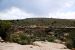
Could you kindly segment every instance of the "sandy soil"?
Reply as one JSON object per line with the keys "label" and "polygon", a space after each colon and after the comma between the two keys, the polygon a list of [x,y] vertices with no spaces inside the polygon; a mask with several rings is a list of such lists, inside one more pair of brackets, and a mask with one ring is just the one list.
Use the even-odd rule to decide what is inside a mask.
{"label": "sandy soil", "polygon": [[37,41],[32,44],[34,45],[22,45],[15,43],[7,43],[3,42],[2,44],[0,41],[0,50],[69,50],[71,49],[67,49],[66,46],[65,46],[62,44],[55,43],[49,42],[47,42]]}

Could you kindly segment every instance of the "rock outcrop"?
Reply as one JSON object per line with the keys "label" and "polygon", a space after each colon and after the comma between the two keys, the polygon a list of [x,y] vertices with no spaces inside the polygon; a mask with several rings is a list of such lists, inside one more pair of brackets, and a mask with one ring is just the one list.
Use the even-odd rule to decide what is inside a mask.
{"label": "rock outcrop", "polygon": [[56,43],[48,42],[37,41],[32,44],[34,45],[22,45],[14,43],[0,43],[0,50],[71,50],[66,48],[68,47],[64,46],[66,45]]}

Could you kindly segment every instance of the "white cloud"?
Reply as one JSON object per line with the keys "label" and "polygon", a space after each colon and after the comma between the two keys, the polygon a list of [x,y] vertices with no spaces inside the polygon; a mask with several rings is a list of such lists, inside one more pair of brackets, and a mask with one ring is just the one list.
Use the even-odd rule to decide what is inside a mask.
{"label": "white cloud", "polygon": [[[13,0],[8,1],[10,0],[8,0],[4,1],[6,0],[2,0],[2,3],[0,3],[0,8],[1,6],[0,11],[4,11],[2,12],[0,12],[0,19],[20,19],[25,18],[29,17],[27,18],[32,17],[39,17],[40,19],[40,15],[42,17],[48,17],[48,13],[50,17],[51,17],[51,16],[55,18],[55,17],[58,18],[64,18],[68,19],[66,18],[71,19],[69,18],[73,19],[72,18],[74,19],[75,17],[74,13],[75,15],[75,0],[15,0],[17,1]],[[5,11],[3,10],[8,9]],[[20,8],[15,8],[18,7]],[[15,7],[12,7],[13,6]]]}
{"label": "white cloud", "polygon": [[75,12],[59,12],[55,13],[52,14],[51,12],[49,15],[49,17],[56,18],[67,19],[75,19]]}
{"label": "white cloud", "polygon": [[[74,9],[74,5],[75,1],[73,0],[69,1],[71,0],[67,1],[69,0],[65,1],[64,1],[60,3],[58,3],[61,7],[62,8],[58,8],[58,10],[54,12],[50,12],[49,14],[49,18],[52,18],[50,17],[54,18],[67,19],[75,19],[75,11],[71,11],[72,9],[73,7]],[[61,4],[62,3],[64,4]]]}
{"label": "white cloud", "polygon": [[74,1],[67,1],[69,2],[64,3],[64,7],[67,8],[72,7],[74,5]]}
{"label": "white cloud", "polygon": [[17,19],[21,19],[28,18],[33,16],[33,14],[28,13],[18,8],[14,7],[11,8],[2,12],[0,12],[0,19],[3,20],[7,20],[12,19],[10,20]]}
{"label": "white cloud", "polygon": [[[75,1],[73,0],[15,0],[17,1],[13,0],[5,0],[7,1],[3,0],[2,1],[0,4],[0,10],[8,9],[9,8],[13,6],[18,7],[26,12],[32,13],[37,16],[42,16],[46,15],[44,16],[48,15],[49,11],[51,14],[52,12],[63,11],[63,10],[66,11],[64,10],[71,8],[74,4],[75,6],[74,2],[75,4]],[[70,11],[69,9],[68,11]]]}

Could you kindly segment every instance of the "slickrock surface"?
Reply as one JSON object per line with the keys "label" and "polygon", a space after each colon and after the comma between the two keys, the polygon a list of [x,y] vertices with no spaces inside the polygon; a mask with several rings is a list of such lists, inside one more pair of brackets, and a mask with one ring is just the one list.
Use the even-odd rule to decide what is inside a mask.
{"label": "slickrock surface", "polygon": [[34,45],[22,45],[15,43],[3,43],[5,42],[1,43],[0,41],[0,50],[69,50],[71,49],[67,49],[66,46],[65,46],[62,44],[55,43],[49,42],[47,42],[37,41],[32,44]]}

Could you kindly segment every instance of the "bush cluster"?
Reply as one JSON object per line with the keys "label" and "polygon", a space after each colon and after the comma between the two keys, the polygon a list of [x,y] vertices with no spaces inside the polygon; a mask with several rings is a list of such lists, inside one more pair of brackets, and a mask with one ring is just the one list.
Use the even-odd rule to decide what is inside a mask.
{"label": "bush cluster", "polygon": [[23,45],[26,44],[30,44],[31,40],[30,37],[29,37],[23,33],[12,33],[14,34],[10,34],[10,40],[11,42],[15,42]]}

